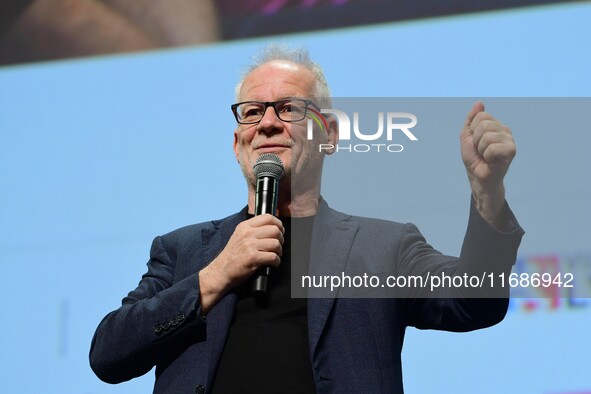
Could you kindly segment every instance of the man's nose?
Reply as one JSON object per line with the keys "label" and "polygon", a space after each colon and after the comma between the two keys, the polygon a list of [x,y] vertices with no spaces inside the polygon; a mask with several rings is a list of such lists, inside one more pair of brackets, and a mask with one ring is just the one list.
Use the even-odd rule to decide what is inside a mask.
{"label": "man's nose", "polygon": [[275,110],[272,106],[266,107],[266,109],[258,125],[258,129],[261,131],[265,131],[267,132],[280,130],[283,126],[283,122],[279,118]]}

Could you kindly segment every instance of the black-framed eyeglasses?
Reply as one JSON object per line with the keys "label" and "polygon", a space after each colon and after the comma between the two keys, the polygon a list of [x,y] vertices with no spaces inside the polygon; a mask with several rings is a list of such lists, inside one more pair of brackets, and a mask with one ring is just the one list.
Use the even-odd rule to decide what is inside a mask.
{"label": "black-framed eyeglasses", "polygon": [[239,124],[257,124],[263,117],[268,107],[272,107],[280,120],[287,122],[295,122],[300,121],[306,118],[308,107],[311,106],[318,110],[321,110],[312,100],[297,98],[291,98],[272,102],[252,101],[247,101],[231,105],[232,111],[236,119]]}

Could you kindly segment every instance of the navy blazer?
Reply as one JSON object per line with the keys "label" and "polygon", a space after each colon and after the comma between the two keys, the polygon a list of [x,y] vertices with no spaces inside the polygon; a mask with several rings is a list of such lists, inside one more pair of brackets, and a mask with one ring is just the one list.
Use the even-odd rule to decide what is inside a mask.
{"label": "navy blazer", "polygon": [[[124,297],[120,308],[108,314],[101,322],[93,338],[90,353],[90,364],[97,376],[105,382],[118,383],[144,374],[156,366],[154,393],[205,393],[209,391],[224,345],[234,311],[236,294],[230,291],[203,318],[200,309],[198,272],[216,257],[226,244],[238,224],[247,218],[246,209],[225,219],[184,227],[153,240],[148,268],[137,288]],[[409,326],[456,331],[466,331],[490,326],[502,320],[508,307],[508,293],[500,294],[501,298],[490,299],[454,298],[458,294],[442,289],[433,297],[425,298],[419,294],[414,298],[338,298],[338,294],[324,298],[309,298],[308,303],[308,324],[309,346],[317,393],[403,393],[401,362],[401,353],[405,329]],[[509,272],[514,262],[523,231],[509,210],[510,222],[507,232],[498,232],[485,222],[472,205],[468,227],[459,259],[443,255],[428,245],[414,225],[350,216],[331,209],[322,200],[315,220],[310,255],[310,274],[349,272],[401,275],[431,275],[443,272],[478,274],[485,272]]]}

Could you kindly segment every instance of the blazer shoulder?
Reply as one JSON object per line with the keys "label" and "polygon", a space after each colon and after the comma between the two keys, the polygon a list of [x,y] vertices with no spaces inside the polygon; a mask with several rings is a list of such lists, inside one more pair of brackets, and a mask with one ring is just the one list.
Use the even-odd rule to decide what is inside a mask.
{"label": "blazer shoulder", "polygon": [[386,233],[399,232],[401,233],[405,231],[407,224],[390,220],[361,216],[351,215],[338,211],[326,206],[326,214],[334,220],[338,222],[340,221],[348,223],[355,223],[361,231],[366,231],[375,232],[379,234]]}

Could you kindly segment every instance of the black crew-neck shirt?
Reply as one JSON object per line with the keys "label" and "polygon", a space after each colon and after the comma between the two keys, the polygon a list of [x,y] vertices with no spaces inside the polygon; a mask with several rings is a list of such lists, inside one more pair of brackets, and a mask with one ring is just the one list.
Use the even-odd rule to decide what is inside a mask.
{"label": "black crew-neck shirt", "polygon": [[296,276],[307,272],[308,267],[311,233],[314,216],[303,218],[280,218],[285,228],[283,251],[280,266],[272,269],[266,298],[256,297],[251,290],[252,280],[248,280],[236,289],[237,297],[235,312],[213,384],[213,394],[278,394],[315,393],[315,388],[308,342],[307,309],[307,298],[291,298],[291,282],[292,268],[297,272]]}

